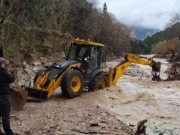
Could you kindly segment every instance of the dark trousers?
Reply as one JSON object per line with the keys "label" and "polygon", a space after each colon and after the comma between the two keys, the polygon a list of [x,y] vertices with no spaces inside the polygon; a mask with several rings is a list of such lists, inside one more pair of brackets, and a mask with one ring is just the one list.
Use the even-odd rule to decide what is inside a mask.
{"label": "dark trousers", "polygon": [[4,131],[6,134],[7,135],[13,135],[13,131],[11,130],[10,123],[10,117],[11,103],[9,95],[5,96],[0,96],[0,117],[2,117],[2,123]]}

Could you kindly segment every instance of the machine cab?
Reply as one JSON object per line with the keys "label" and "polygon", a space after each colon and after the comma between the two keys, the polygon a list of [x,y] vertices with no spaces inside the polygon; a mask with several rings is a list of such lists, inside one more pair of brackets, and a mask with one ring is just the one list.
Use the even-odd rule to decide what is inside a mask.
{"label": "machine cab", "polygon": [[90,74],[95,70],[101,68],[105,68],[105,63],[106,59],[105,54],[105,49],[103,44],[87,41],[80,39],[75,39],[71,46],[66,60],[76,60],[80,62],[81,62],[82,66],[81,67],[85,74]]}

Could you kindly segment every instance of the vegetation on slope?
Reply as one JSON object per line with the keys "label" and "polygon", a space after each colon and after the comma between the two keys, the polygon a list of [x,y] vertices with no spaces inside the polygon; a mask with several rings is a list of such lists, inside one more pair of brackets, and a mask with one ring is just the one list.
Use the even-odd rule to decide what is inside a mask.
{"label": "vegetation on slope", "polygon": [[35,54],[38,55],[50,55],[58,53],[67,52],[70,43],[73,38],[79,38],[88,39],[106,44],[107,48],[107,53],[108,55],[112,54],[110,50],[115,50],[116,54],[120,54],[120,52],[125,51],[130,51],[131,33],[131,29],[121,24],[112,14],[108,13],[106,2],[103,6],[103,10],[98,9],[95,7],[95,3],[84,0],[43,0],[1,0],[0,7],[0,43],[5,49],[6,57],[10,57],[18,53],[26,57],[30,57]]}

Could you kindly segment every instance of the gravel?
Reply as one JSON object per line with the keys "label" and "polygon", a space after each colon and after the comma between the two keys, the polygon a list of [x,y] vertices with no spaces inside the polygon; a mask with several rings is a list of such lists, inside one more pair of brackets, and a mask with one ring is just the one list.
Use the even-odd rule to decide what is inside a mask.
{"label": "gravel", "polygon": [[12,129],[16,132],[22,135],[75,135],[92,134],[101,135],[99,134],[116,135],[129,135],[129,134],[133,135],[135,133],[131,129],[119,120],[114,116],[107,112],[107,111],[92,103],[87,102],[83,96],[72,99],[66,99],[57,94],[47,101],[43,102],[27,102],[22,110],[19,112],[12,111],[11,120]]}

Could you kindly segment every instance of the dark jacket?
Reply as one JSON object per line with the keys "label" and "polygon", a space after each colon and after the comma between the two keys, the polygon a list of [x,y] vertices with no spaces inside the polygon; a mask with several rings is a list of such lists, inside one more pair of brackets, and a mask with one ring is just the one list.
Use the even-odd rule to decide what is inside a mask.
{"label": "dark jacket", "polygon": [[2,96],[10,94],[11,90],[10,92],[10,88],[9,84],[15,81],[15,78],[9,74],[6,70],[7,69],[5,69],[1,67],[0,68],[0,96]]}

